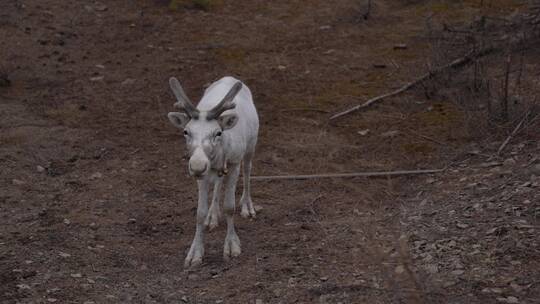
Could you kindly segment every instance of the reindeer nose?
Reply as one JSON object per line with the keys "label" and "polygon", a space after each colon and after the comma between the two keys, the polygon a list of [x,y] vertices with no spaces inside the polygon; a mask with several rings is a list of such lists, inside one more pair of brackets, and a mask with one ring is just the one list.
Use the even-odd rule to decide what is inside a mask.
{"label": "reindeer nose", "polygon": [[207,168],[207,164],[205,163],[199,163],[197,162],[192,164],[190,161],[189,166],[189,170],[192,175],[197,177],[201,176],[205,173]]}

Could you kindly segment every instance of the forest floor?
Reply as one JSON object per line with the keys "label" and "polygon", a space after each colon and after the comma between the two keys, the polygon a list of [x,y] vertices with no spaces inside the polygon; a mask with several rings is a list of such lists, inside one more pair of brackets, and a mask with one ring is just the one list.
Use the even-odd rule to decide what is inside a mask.
{"label": "forest floor", "polygon": [[[540,121],[534,110],[500,155],[496,151],[525,113],[516,105],[509,124],[487,124],[485,105],[473,110],[446,94],[429,94],[416,89],[331,122],[330,115],[398,87],[425,73],[434,51],[429,27],[462,26],[482,15],[506,19],[526,9],[525,1],[375,1],[367,19],[363,18],[368,6],[355,1],[214,1],[206,10],[181,4],[173,10],[166,1],[29,1],[7,0],[0,2],[0,168],[0,303],[517,303],[540,303]],[[223,262],[224,223],[207,235],[204,262],[200,267],[185,270],[182,263],[195,231],[196,182],[188,176],[182,135],[165,118],[175,100],[168,87],[168,77],[177,76],[193,101],[199,99],[206,85],[225,75],[235,75],[251,88],[261,122],[253,175],[305,174],[447,168],[443,173],[415,176],[252,182],[253,199],[259,210],[256,219],[235,219],[243,254],[229,262]],[[534,48],[522,52],[521,98],[539,95],[540,56]],[[486,58],[485,65],[504,68],[499,54]],[[464,53],[457,52],[443,58],[446,63]]]}

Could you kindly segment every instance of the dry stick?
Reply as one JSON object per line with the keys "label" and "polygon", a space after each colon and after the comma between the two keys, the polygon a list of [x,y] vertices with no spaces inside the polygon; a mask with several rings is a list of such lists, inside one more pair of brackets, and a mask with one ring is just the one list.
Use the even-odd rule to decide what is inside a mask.
{"label": "dry stick", "polygon": [[438,173],[443,171],[447,168],[437,169],[413,170],[400,170],[396,171],[376,172],[366,172],[344,173],[312,174],[314,175],[289,175],[267,176],[253,176],[249,179],[254,180],[289,180],[293,179],[298,180],[312,179],[327,178],[336,178],[359,177],[376,177],[385,176],[383,177],[391,176],[410,175],[423,174]]}
{"label": "dry stick", "polygon": [[422,82],[447,69],[452,68],[456,68],[464,65],[477,58],[482,57],[493,52],[496,49],[492,47],[488,47],[478,52],[471,51],[463,57],[459,58],[444,66],[436,69],[427,73],[411,82],[410,82],[398,89],[389,93],[377,96],[363,103],[364,104],[357,105],[347,110],[337,113],[330,117],[330,121],[358,110],[369,106],[374,103],[383,99],[397,95],[410,89]]}
{"label": "dry stick", "polygon": [[290,108],[288,109],[283,109],[279,111],[282,112],[287,112],[300,111],[304,111],[309,112],[307,111],[316,112],[325,113],[329,113],[329,111],[319,109],[309,108]]}
{"label": "dry stick", "polygon": [[511,61],[511,56],[510,53],[507,57],[506,64],[506,69],[504,81],[503,86],[504,93],[503,98],[502,112],[503,118],[506,122],[508,119],[508,106],[509,86],[509,80]]}
{"label": "dry stick", "polygon": [[497,155],[499,155],[509,142],[513,136],[517,133],[526,119],[529,115],[531,111],[527,111],[521,120],[511,133],[500,146],[497,152]]}
{"label": "dry stick", "polygon": [[412,135],[420,137],[429,141],[431,141],[440,145],[445,146],[452,146],[451,144],[442,142],[428,136],[415,132],[411,130],[408,130],[406,131]]}
{"label": "dry stick", "polygon": [[372,0],[368,0],[367,6],[367,10],[365,14],[364,13],[363,17],[366,21],[369,17],[371,12],[372,3]]}

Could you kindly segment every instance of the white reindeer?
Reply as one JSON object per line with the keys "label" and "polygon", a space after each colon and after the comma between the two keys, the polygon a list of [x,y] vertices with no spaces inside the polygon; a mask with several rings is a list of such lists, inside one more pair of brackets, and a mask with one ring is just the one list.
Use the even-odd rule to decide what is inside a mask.
{"label": "white reindeer", "polygon": [[[257,112],[255,108],[250,90],[238,80],[232,77],[225,77],[215,82],[208,87],[197,107],[192,104],[176,78],[171,77],[169,81],[170,86],[178,101],[174,105],[183,111],[168,113],[168,117],[172,124],[183,130],[190,157],[188,166],[190,175],[197,178],[198,190],[198,201],[196,229],[193,241],[184,263],[185,267],[200,265],[204,254],[204,225],[212,229],[217,226],[220,215],[219,200],[222,184],[225,183],[224,198],[224,211],[227,223],[227,232],[224,244],[223,255],[225,260],[229,260],[231,256],[236,257],[241,253],[240,241],[234,227],[233,217],[235,209],[235,191],[240,169],[240,165],[243,160],[243,193],[240,200],[241,208],[241,216],[246,217],[256,217],[250,193],[250,174],[253,156],[257,140],[259,123]],[[208,197],[209,187],[214,184],[213,194],[210,210],[208,210]]]}

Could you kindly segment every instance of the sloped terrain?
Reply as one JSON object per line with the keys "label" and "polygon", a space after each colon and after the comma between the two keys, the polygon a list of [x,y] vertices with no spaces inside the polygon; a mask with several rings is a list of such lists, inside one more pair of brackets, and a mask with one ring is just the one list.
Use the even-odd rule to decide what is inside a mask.
{"label": "sloped terrain", "polygon": [[[330,114],[396,88],[427,71],[435,50],[429,27],[445,24],[461,28],[482,14],[498,18],[515,15],[527,8],[524,1],[494,0],[481,6],[475,1],[375,1],[366,20],[366,5],[355,1],[215,1],[205,10],[181,3],[173,10],[167,1],[70,2],[57,0],[27,1],[8,0],[0,2],[0,80],[0,181],[0,303],[497,303],[537,303],[540,298],[538,252],[540,135],[538,113],[533,111],[523,128],[515,135],[499,157],[496,150],[524,113],[516,110],[509,124],[490,126],[480,105],[452,97],[452,87],[431,96],[420,88],[388,100],[375,107],[329,123]],[[197,101],[207,84],[224,75],[235,75],[251,87],[261,119],[261,131],[254,166],[254,175],[448,168],[442,174],[370,179],[323,179],[299,181],[253,181],[253,202],[261,208],[255,220],[236,219],[243,255],[227,264],[221,259],[224,225],[207,235],[204,265],[188,270],[181,266],[195,229],[196,183],[187,176],[182,137],[165,119],[174,102],[166,80],[173,75],[179,78],[192,99]],[[534,47],[523,51],[524,65],[520,98],[531,102],[538,93],[538,57]],[[501,55],[497,53],[484,61],[487,73],[500,75]],[[437,56],[449,61],[464,54],[462,45]]]}

